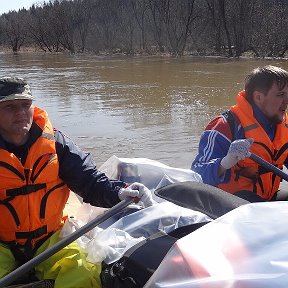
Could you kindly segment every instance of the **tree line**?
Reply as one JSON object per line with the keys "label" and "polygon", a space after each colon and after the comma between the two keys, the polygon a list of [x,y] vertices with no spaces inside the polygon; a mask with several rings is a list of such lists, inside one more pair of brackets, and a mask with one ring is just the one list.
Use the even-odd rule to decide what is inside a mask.
{"label": "tree line", "polygon": [[33,5],[30,9],[24,9],[17,11],[11,11],[0,16],[0,47],[11,49],[15,54],[25,47],[32,47],[47,52],[93,53],[97,54],[104,53],[109,54],[120,53],[132,55],[137,54],[151,55],[160,53],[164,53],[175,56],[190,55],[198,55],[202,56],[215,55],[230,57],[237,57],[248,54],[258,57],[285,57],[288,47],[288,0],[282,0],[73,0],[52,0]]}

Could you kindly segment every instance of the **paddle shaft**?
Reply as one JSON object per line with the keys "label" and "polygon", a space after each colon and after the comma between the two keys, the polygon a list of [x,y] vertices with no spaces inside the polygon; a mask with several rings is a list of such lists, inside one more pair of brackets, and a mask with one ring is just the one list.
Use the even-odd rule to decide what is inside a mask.
{"label": "paddle shaft", "polygon": [[98,225],[114,215],[119,212],[133,202],[131,198],[126,198],[126,199],[117,204],[105,212],[89,222],[85,225],[57,243],[40,254],[16,269],[1,279],[0,280],[0,287],[5,287],[9,284],[13,282],[17,279],[22,275],[28,272],[36,266],[77,239]]}
{"label": "paddle shaft", "polygon": [[260,165],[273,172],[278,176],[282,178],[287,181],[288,181],[288,174],[287,174],[280,169],[263,159],[257,155],[251,152],[249,157]]}

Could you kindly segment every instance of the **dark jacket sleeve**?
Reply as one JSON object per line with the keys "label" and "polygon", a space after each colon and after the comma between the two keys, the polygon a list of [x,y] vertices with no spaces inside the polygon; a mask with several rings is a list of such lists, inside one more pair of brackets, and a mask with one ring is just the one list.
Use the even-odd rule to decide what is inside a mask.
{"label": "dark jacket sleeve", "polygon": [[83,201],[92,205],[102,207],[111,207],[120,202],[118,196],[118,192],[120,188],[125,186],[125,183],[117,180],[109,180],[105,174],[97,170],[96,166],[90,154],[84,152],[68,137],[58,130],[55,130],[56,151],[59,161],[59,176],[71,190],[83,198]]}

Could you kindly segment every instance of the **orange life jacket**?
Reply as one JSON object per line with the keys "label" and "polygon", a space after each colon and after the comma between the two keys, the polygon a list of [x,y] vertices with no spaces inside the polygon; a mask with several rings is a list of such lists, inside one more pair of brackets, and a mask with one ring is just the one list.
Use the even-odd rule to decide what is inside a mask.
{"label": "orange life jacket", "polygon": [[[239,120],[244,130],[245,138],[253,138],[254,142],[251,147],[250,151],[258,155],[265,160],[281,169],[288,155],[287,145],[288,133],[288,126],[287,115],[283,122],[277,125],[274,140],[272,141],[253,115],[253,109],[245,97],[245,92],[243,91],[237,95],[237,105],[231,107],[230,110]],[[231,179],[229,183],[225,184],[220,184],[218,187],[233,194],[234,193],[241,190],[252,191],[264,199],[271,200],[279,188],[280,182],[281,179],[273,173],[265,169],[249,158],[239,161],[238,164],[231,168]]]}
{"label": "orange life jacket", "polygon": [[33,121],[42,129],[42,134],[30,148],[24,166],[14,154],[0,148],[0,213],[1,217],[0,224],[0,241],[9,243],[12,242],[24,245],[28,241],[34,246],[37,241],[60,228],[61,224],[63,210],[69,195],[69,189],[58,176],[59,164],[56,151],[53,128],[45,111],[35,107]]}

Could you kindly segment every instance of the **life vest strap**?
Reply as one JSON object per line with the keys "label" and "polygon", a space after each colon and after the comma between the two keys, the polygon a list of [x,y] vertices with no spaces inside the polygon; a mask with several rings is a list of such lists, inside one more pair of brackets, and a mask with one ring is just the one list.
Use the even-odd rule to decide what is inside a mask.
{"label": "life vest strap", "polygon": [[233,112],[229,110],[226,110],[226,111],[222,113],[222,115],[226,120],[229,125],[231,132],[232,137],[231,141],[232,143],[235,139],[235,118],[234,120]]}
{"label": "life vest strap", "polygon": [[8,170],[9,170],[16,175],[22,180],[26,180],[25,179],[24,175],[21,174],[21,172],[19,172],[16,168],[9,164],[5,162],[1,161],[0,162],[0,167],[2,167]]}
{"label": "life vest strap", "polygon": [[11,189],[7,189],[6,191],[6,195],[9,196],[13,197],[21,195],[27,195],[38,191],[39,190],[46,188],[46,184],[45,183],[42,183],[38,184],[30,184],[20,187]]}
{"label": "life vest strap", "polygon": [[0,201],[0,205],[3,205],[8,209],[12,216],[14,220],[16,225],[19,226],[20,224],[20,220],[16,211],[14,207],[8,202],[14,199],[14,197],[9,197],[11,198],[8,198],[4,200]]}
{"label": "life vest strap", "polygon": [[38,238],[46,234],[47,234],[47,225],[45,225],[35,230],[26,232],[16,232],[15,235],[16,239],[33,239]]}
{"label": "life vest strap", "polygon": [[49,234],[35,243],[34,248],[31,244],[31,240],[29,240],[23,245],[18,244],[16,241],[0,241],[0,242],[8,247],[12,253],[15,259],[18,263],[18,266],[25,264],[25,263],[33,258],[36,251],[53,233],[54,232],[50,232]]}

